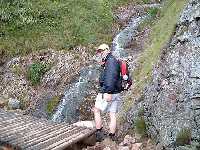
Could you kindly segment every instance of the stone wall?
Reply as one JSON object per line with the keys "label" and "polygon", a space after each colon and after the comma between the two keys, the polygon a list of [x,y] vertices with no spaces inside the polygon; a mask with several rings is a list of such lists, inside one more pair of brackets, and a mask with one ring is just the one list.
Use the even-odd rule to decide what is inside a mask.
{"label": "stone wall", "polygon": [[128,112],[127,117],[128,122],[133,124],[138,115],[139,111],[144,108],[144,118],[146,123],[147,129],[148,134],[164,147],[168,147],[170,149],[176,149],[173,147],[177,147],[177,142],[176,138],[179,132],[183,129],[187,129],[191,131],[191,144],[200,143],[200,0],[191,0],[185,8],[181,15],[176,27],[176,30],[167,48],[163,49],[159,62],[155,66],[153,70],[152,77],[152,81],[144,90],[143,100],[137,104]]}

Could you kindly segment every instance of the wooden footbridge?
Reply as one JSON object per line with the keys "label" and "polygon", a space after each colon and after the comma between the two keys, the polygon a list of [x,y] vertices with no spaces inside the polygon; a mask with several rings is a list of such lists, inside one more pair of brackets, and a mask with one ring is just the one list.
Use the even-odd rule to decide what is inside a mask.
{"label": "wooden footbridge", "polygon": [[43,119],[39,119],[34,117],[5,111],[1,109],[0,110],[0,142],[5,142],[10,144],[23,150],[60,150],[64,149],[77,142],[86,138],[94,133],[94,128],[85,127],[83,126],[79,126],[74,124],[60,123],[56,123],[48,121]]}

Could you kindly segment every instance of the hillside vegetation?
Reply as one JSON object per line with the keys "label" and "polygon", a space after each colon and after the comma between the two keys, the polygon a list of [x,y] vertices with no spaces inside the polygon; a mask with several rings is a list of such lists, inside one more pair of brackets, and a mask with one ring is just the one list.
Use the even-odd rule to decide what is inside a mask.
{"label": "hillside vegetation", "polygon": [[[165,2],[165,5],[161,10],[159,19],[153,21],[151,24],[152,32],[151,30],[150,38],[148,44],[147,42],[145,47],[146,47],[144,52],[139,60],[139,68],[135,71],[133,72],[133,76],[135,80],[135,86],[133,91],[134,97],[140,96],[141,92],[146,84],[151,80],[151,75],[154,64],[157,62],[161,53],[162,48],[169,42],[171,37],[174,33],[176,24],[182,10],[187,2],[187,0],[180,0],[182,1],[176,0],[169,0]],[[124,110],[126,111],[129,109],[133,102],[131,98],[127,98],[126,105],[125,103]],[[149,22],[146,23],[149,25]]]}
{"label": "hillside vegetation", "polygon": [[61,49],[69,49],[75,46],[80,45],[97,44],[103,42],[111,42],[112,36],[111,31],[113,19],[112,9],[117,6],[131,1],[132,0],[62,0],[34,0],[36,1],[28,0],[0,0],[0,55],[6,55],[13,56],[26,54],[30,52],[48,48]]}

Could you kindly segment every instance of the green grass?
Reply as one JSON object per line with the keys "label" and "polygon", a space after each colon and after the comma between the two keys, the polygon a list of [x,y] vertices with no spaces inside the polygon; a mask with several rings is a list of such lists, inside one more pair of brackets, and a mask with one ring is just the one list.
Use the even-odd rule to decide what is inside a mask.
{"label": "green grass", "polygon": [[[139,61],[139,68],[132,73],[135,80],[135,87],[134,85],[132,96],[133,94],[135,98],[141,96],[140,92],[141,93],[145,85],[151,81],[151,75],[153,67],[153,66],[157,61],[159,58],[162,49],[169,41],[175,29],[175,26],[177,22],[181,12],[186,4],[187,0],[180,0],[182,1],[176,0],[177,1],[171,0],[167,0],[169,1],[166,1],[165,5],[160,11],[160,17],[159,19],[154,21],[152,25],[152,31],[150,35],[150,38],[148,43],[146,43],[145,50],[142,56]],[[124,110],[126,111],[130,109],[134,102],[133,101],[133,97],[131,100],[130,98],[126,100],[124,104]]]}
{"label": "green grass", "polygon": [[9,56],[24,55],[33,51],[37,51],[48,48],[53,48],[58,50],[63,49],[70,49],[75,46],[82,45],[89,45],[98,44],[103,42],[110,43],[112,40],[112,31],[113,15],[112,10],[119,5],[125,4],[134,0],[65,0],[37,0],[33,1],[29,0],[0,0],[0,54],[8,55]]}

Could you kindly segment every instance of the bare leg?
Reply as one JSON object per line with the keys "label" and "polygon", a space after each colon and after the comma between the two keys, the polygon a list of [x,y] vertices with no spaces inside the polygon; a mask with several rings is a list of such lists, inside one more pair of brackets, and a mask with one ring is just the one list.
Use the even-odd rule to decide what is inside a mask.
{"label": "bare leg", "polygon": [[114,134],[116,130],[116,113],[114,113],[110,112],[110,123],[109,127],[110,129],[110,133]]}
{"label": "bare leg", "polygon": [[95,107],[93,109],[94,113],[94,117],[95,121],[96,129],[101,129],[102,127],[102,123],[101,114],[100,110]]}

